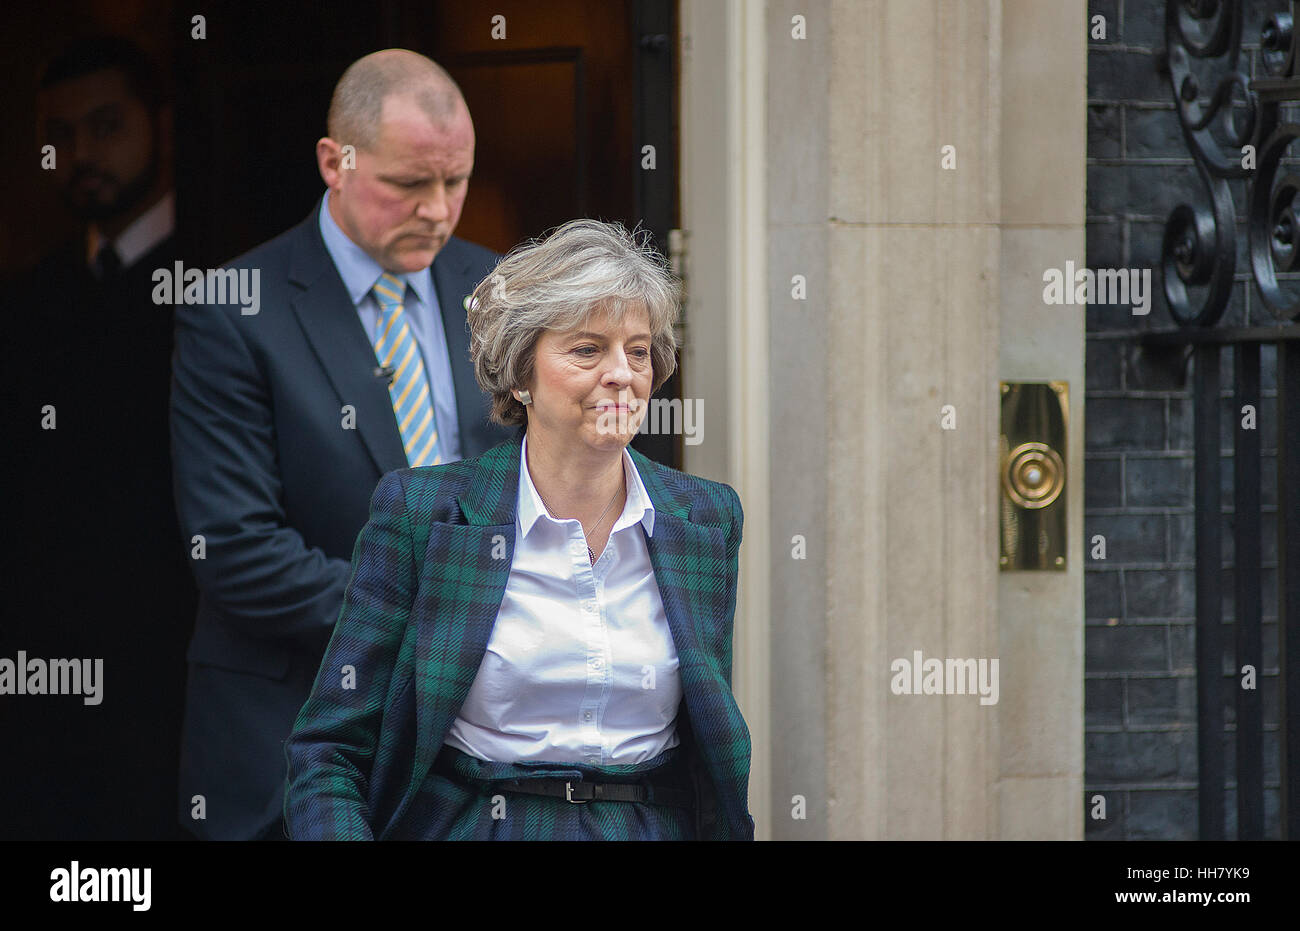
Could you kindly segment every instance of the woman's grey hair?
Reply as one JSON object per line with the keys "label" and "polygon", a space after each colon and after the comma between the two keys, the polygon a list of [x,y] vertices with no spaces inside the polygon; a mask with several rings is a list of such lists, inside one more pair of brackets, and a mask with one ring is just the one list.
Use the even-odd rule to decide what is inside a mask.
{"label": "woman's grey hair", "polygon": [[492,397],[491,421],[508,426],[526,424],[526,409],[510,392],[525,388],[533,376],[536,343],[543,330],[562,332],[582,326],[591,313],[601,308],[609,313],[611,323],[618,323],[630,307],[646,307],[651,335],[652,394],[676,371],[674,326],[679,312],[680,284],[668,273],[663,258],[651,245],[648,230],[629,232],[621,223],[582,219],[567,222],[544,237],[528,241],[512,250],[476,288],[469,304],[470,354],[479,386]]}

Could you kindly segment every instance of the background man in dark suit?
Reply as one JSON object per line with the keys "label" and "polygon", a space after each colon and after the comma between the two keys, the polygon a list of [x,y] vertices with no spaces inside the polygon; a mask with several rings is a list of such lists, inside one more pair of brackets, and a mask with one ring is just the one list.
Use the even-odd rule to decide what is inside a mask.
{"label": "background man in dark suit", "polygon": [[175,500],[201,598],[189,658],[178,816],[193,833],[208,839],[279,838],[285,768],[284,743],[312,684],[341,605],[356,536],[366,522],[370,497],[381,475],[394,469],[475,456],[508,437],[505,429],[488,422],[489,399],[479,391],[467,356],[466,297],[495,264],[496,254],[452,236],[466,195],[474,154],[474,126],[458,87],[437,64],[410,51],[391,49],[364,57],[348,68],[334,90],[326,136],[317,142],[317,164],[328,191],[305,222],[227,265],[259,283],[258,311],[251,314],[237,303],[177,306],[171,418]]}
{"label": "background man in dark suit", "polygon": [[12,435],[13,518],[22,535],[8,616],[0,625],[0,652],[41,657],[95,657],[103,660],[103,699],[96,706],[50,698],[8,704],[3,714],[8,752],[25,763],[9,772],[0,836],[48,839],[171,839],[181,836],[173,812],[183,695],[184,618],[193,617],[196,595],[169,492],[168,401],[173,324],[171,307],[152,302],[152,273],[185,253],[174,222],[172,110],[166,75],[137,45],[123,38],[96,35],[62,48],[42,71],[37,98],[37,141],[47,160],[42,176],[56,187],[65,210],[78,221],[73,237],[0,289],[13,352],[6,368],[22,426]]}

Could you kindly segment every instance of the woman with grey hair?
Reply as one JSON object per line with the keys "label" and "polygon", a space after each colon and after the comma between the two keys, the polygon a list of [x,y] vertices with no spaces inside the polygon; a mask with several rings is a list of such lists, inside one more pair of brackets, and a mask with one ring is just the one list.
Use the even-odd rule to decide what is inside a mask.
{"label": "woman with grey hair", "polygon": [[653,394],[673,373],[678,290],[657,253],[618,224],[578,219],[512,251],[477,288],[469,303],[470,352],[478,382],[492,396],[492,420],[521,427],[514,438],[475,459],[388,473],[374,492],[369,521],[356,541],[351,578],[328,651],[286,747],[289,769],[284,818],[294,839],[753,839],[753,822],[747,810],[750,735],[730,689],[731,647],[743,513],[734,489],[657,464],[629,447]]}

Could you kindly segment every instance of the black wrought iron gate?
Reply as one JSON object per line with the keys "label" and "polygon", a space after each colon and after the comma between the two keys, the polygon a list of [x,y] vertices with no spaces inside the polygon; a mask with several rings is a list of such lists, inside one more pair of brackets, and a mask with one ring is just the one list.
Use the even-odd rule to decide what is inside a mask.
{"label": "black wrought iron gate", "polygon": [[[1193,364],[1196,636],[1199,832],[1201,839],[1225,839],[1225,763],[1221,685],[1226,655],[1238,685],[1251,669],[1257,680],[1263,668],[1261,514],[1261,446],[1259,429],[1234,429],[1234,642],[1228,655],[1222,632],[1222,545],[1220,463],[1220,361],[1223,350],[1233,352],[1234,412],[1259,411],[1261,346],[1277,346],[1277,466],[1279,705],[1282,837],[1300,839],[1300,447],[1300,364],[1300,294],[1288,294],[1280,282],[1300,277],[1300,176],[1290,173],[1288,149],[1300,139],[1300,124],[1282,121],[1283,107],[1300,102],[1300,71],[1294,39],[1295,3],[1266,20],[1259,41],[1267,77],[1253,79],[1239,67],[1243,13],[1240,0],[1166,0],[1166,35],[1169,76],[1184,138],[1209,193],[1210,207],[1178,205],[1166,224],[1162,256],[1164,293],[1178,330],[1140,334],[1146,352],[1175,365]],[[1262,839],[1264,832],[1264,766],[1263,711],[1260,688],[1235,688],[1238,839]],[[1236,269],[1235,207],[1228,180],[1245,178],[1251,278],[1278,325],[1220,328]],[[1208,70],[1218,78],[1212,86],[1201,86]]]}

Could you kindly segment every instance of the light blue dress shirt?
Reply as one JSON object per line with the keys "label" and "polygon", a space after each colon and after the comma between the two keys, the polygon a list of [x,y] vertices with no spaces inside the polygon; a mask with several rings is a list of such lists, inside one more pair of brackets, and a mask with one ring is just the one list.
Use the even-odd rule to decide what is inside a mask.
{"label": "light blue dress shirt", "polygon": [[[443,464],[462,458],[454,383],[439,303],[429,267],[417,272],[397,275],[409,285],[403,312],[419,347],[430,389],[439,436],[438,443]],[[372,290],[384,270],[340,229],[329,213],[329,193],[327,189],[320,209],[320,231],[326,247],[354,304],[371,346],[375,341],[380,309]]]}
{"label": "light blue dress shirt", "polygon": [[649,556],[646,537],[653,534],[655,509],[626,448],[623,453],[627,498],[602,553],[592,566],[580,520],[552,518],[536,491],[527,466],[527,437],[521,445],[515,549],[503,600],[475,680],[444,741],[479,759],[504,762],[547,761],[600,765],[643,762],[680,743],[674,722],[683,694],[679,672],[679,659]]}

